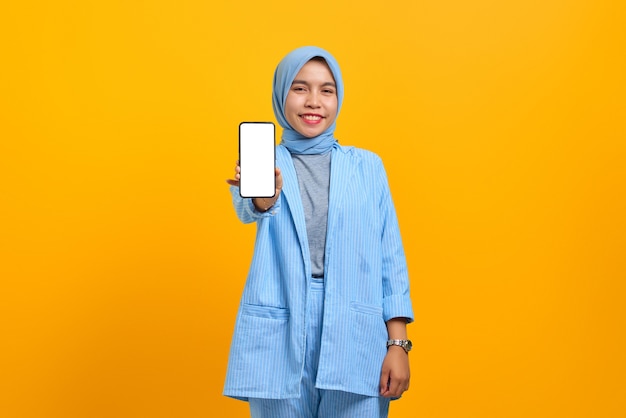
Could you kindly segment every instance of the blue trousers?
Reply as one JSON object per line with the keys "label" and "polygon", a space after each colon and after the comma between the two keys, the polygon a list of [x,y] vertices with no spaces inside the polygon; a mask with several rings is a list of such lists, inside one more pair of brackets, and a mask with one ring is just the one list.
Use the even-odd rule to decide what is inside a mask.
{"label": "blue trousers", "polygon": [[309,321],[306,340],[307,347],[302,381],[300,398],[288,399],[268,399],[250,398],[249,403],[252,418],[384,418],[388,417],[389,399],[381,397],[370,397],[342,391],[323,390],[315,388],[315,383],[319,358],[324,306],[324,280],[313,278],[310,287],[310,302],[307,313]]}

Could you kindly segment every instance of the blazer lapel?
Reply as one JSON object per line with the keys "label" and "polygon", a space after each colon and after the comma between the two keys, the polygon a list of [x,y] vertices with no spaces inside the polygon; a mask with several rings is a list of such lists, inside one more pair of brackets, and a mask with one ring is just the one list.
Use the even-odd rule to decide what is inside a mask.
{"label": "blazer lapel", "polygon": [[306,228],[304,211],[301,198],[298,180],[293,161],[289,152],[284,146],[280,145],[277,148],[277,166],[280,168],[283,178],[282,198],[286,200],[293,219],[304,259],[305,265],[310,266],[310,260]]}
{"label": "blazer lapel", "polygon": [[[332,150],[330,183],[329,200],[329,209],[327,230],[332,231],[336,221],[338,210],[342,205],[342,201],[346,195],[345,191],[348,187],[356,173],[357,163],[355,155],[350,151],[353,147],[343,147],[337,144]],[[331,235],[327,234],[327,237]]]}

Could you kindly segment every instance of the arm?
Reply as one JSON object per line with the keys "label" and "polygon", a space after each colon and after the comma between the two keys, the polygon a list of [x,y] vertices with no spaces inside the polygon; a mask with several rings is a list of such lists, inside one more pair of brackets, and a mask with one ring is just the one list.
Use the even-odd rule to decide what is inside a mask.
{"label": "arm", "polygon": [[[407,340],[407,323],[413,322],[413,315],[412,306],[409,294],[409,282],[407,265],[399,229],[397,217],[388,184],[386,174],[381,162],[380,186],[382,191],[380,203],[382,222],[383,292],[384,296],[383,308],[389,339]],[[380,384],[380,396],[398,398],[409,388],[410,372],[408,354],[402,347],[390,345],[382,365]]]}

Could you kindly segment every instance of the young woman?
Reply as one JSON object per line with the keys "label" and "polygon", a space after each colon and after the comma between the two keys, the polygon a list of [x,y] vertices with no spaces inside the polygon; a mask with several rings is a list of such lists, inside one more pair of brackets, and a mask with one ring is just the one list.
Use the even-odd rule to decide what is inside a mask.
{"label": "young woman", "polygon": [[273,110],[283,131],[281,144],[276,147],[276,195],[272,198],[243,199],[239,194],[239,166],[235,168],[234,179],[228,180],[236,213],[243,223],[257,222],[257,233],[253,258],[242,297],[232,342],[224,391],[225,395],[249,401],[252,418],[333,417],[387,417],[390,399],[399,397],[409,387],[409,343],[405,325],[413,320],[406,262],[395,211],[382,162],[378,156],[368,151],[339,144],[334,135],[336,119],[341,107],[344,91],[339,65],[329,53],[317,47],[303,47],[290,52],[276,67],[273,88]]}

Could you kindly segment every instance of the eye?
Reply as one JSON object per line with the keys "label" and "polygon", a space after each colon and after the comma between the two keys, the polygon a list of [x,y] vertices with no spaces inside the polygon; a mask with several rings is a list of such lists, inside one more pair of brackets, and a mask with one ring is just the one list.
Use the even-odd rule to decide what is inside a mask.
{"label": "eye", "polygon": [[336,93],[335,92],[333,89],[325,89],[321,91],[323,92],[323,93],[332,95]]}
{"label": "eye", "polygon": [[305,88],[306,87],[300,86],[293,86],[292,89],[292,91],[297,92],[302,92],[306,91]]}

